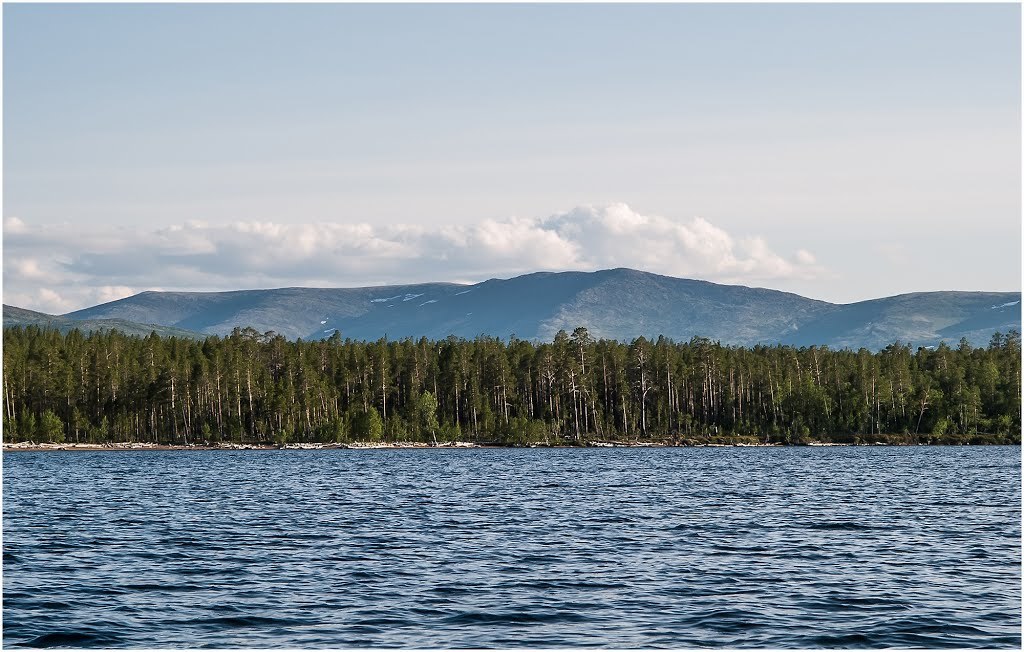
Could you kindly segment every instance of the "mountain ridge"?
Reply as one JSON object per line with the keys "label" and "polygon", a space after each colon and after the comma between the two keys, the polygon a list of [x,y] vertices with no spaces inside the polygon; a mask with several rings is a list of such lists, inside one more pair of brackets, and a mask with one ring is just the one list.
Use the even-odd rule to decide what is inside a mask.
{"label": "mountain ridge", "polygon": [[121,319],[144,324],[155,324],[208,334],[227,335],[235,326],[280,333],[290,338],[321,339],[340,329],[342,336],[365,340],[406,337],[440,339],[452,335],[471,338],[480,335],[548,341],[559,331],[585,325],[594,337],[625,340],[662,335],[679,341],[698,336],[736,345],[782,344],[881,349],[897,340],[925,346],[967,337],[976,345],[985,345],[993,332],[1020,328],[1020,292],[914,292],[846,304],[836,304],[777,290],[678,278],[623,268],[589,272],[536,272],[506,279],[494,278],[474,284],[427,283],[349,288],[285,288],[215,292],[147,292],[62,315],[69,320]]}
{"label": "mountain ridge", "polygon": [[183,329],[155,324],[138,323],[123,319],[71,319],[64,317],[3,304],[2,308],[4,328],[30,325],[42,328],[53,328],[65,334],[76,329],[83,332],[104,331],[116,330],[131,335],[146,336],[153,332],[163,337],[183,337],[193,339],[203,339],[203,334]]}

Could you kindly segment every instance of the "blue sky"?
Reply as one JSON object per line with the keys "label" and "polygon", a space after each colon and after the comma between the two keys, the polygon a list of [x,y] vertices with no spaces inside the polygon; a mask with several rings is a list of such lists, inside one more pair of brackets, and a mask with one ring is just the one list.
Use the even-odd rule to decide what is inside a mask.
{"label": "blue sky", "polygon": [[631,266],[668,274],[779,288],[827,300],[848,301],[923,289],[1020,290],[1020,7],[1015,5],[4,5],[4,302],[60,312],[151,288],[200,290],[293,285],[347,286],[401,281],[476,280],[531,271]]}

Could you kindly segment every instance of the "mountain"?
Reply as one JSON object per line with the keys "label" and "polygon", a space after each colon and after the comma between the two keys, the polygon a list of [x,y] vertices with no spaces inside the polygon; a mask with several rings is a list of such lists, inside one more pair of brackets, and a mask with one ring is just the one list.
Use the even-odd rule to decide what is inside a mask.
{"label": "mountain", "polygon": [[343,336],[362,340],[457,336],[471,338],[481,334],[505,338],[550,340],[558,330],[586,326],[593,336],[626,340],[663,335],[682,342],[698,335],[732,345],[783,344],[879,349],[899,339],[920,347],[967,338],[976,345],[986,345],[994,332],[1021,328],[1021,293],[947,292],[915,293],[848,304],[834,304],[780,291],[669,277],[624,268],[594,272],[535,273],[508,279],[494,279],[471,285],[436,283],[356,288],[293,288],[220,292],[148,292],[64,315],[66,320],[126,320],[212,334],[227,334],[236,326],[275,331],[290,338],[321,339],[340,329]]}
{"label": "mountain", "polygon": [[897,340],[918,345],[937,345],[940,340],[956,344],[963,336],[976,346],[986,346],[994,332],[1006,333],[1012,329],[1021,331],[1021,293],[954,292],[914,293],[835,306],[829,312],[810,322],[803,324],[798,331],[781,338],[780,343],[807,346],[825,341],[834,348],[859,348],[880,349]]}
{"label": "mountain", "polygon": [[77,329],[83,332],[117,330],[130,335],[146,336],[155,331],[162,337],[203,338],[203,334],[179,328],[152,324],[143,324],[117,318],[109,319],[75,319],[38,312],[3,304],[3,327],[33,326],[54,328],[64,333]]}

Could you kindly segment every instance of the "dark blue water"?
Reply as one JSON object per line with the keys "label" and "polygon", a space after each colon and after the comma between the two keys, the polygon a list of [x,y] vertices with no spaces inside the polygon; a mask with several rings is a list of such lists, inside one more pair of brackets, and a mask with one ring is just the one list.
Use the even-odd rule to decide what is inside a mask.
{"label": "dark blue water", "polygon": [[7,453],[3,457],[3,645],[141,647],[549,647],[553,646],[676,647],[1021,647],[1020,449],[1016,447],[267,451]]}

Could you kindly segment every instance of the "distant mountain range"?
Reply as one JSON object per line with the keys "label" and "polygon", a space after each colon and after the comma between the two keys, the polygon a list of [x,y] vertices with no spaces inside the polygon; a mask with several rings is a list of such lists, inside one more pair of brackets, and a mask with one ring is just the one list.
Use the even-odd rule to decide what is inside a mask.
{"label": "distant mountain range", "polygon": [[130,335],[147,336],[154,331],[163,337],[174,336],[178,337],[201,338],[206,336],[200,333],[170,326],[164,326],[156,324],[145,324],[117,318],[106,319],[72,318],[48,314],[7,305],[3,305],[3,326],[7,327],[32,325],[53,328],[65,333],[75,329],[85,332],[117,330]]}
{"label": "distant mountain range", "polygon": [[699,336],[735,345],[782,344],[879,349],[898,340],[918,346],[937,345],[941,340],[956,344],[963,336],[976,345],[986,345],[994,332],[1021,328],[1021,293],[991,292],[938,292],[914,293],[847,304],[834,304],[780,291],[675,278],[626,269],[592,272],[536,273],[505,280],[495,279],[472,285],[437,283],[356,288],[293,288],[220,292],[148,292],[56,317],[4,306],[4,326],[45,320],[62,330],[75,325],[83,329],[116,328],[135,333],[174,328],[179,335],[227,334],[236,326],[277,332],[290,338],[318,339],[330,336],[336,329],[351,339],[475,337],[481,334],[505,338],[513,334],[522,339],[550,340],[558,330],[586,326],[593,336],[623,340],[664,335],[680,342]]}

